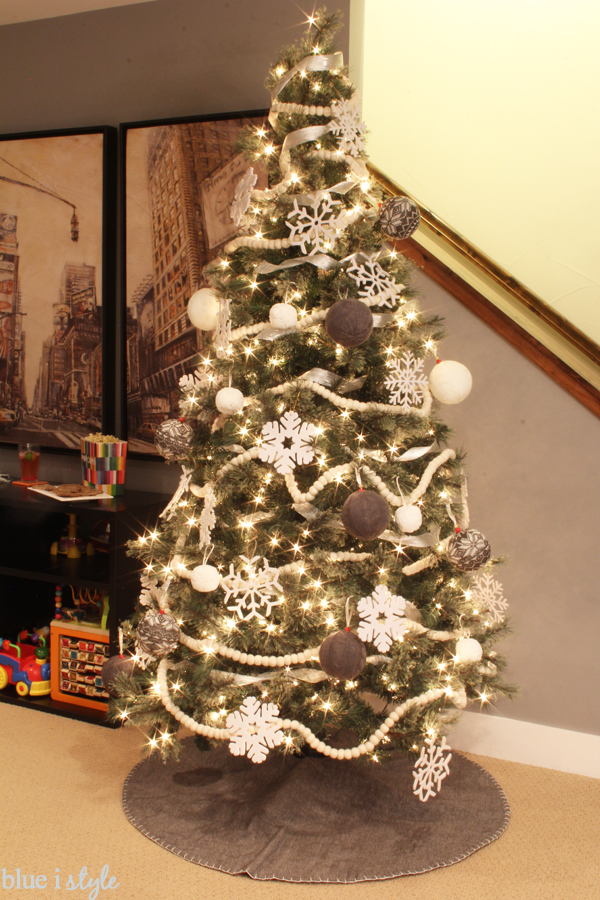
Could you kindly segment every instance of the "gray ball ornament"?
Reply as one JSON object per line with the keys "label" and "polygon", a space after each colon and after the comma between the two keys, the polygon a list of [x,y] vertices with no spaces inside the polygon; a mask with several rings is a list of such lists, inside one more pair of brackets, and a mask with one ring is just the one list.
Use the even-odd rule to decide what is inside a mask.
{"label": "gray ball ornament", "polygon": [[159,453],[167,459],[175,460],[185,457],[189,452],[194,433],[192,428],[181,419],[168,419],[161,423],[156,431],[154,441]]}
{"label": "gray ball ornament", "polygon": [[386,501],[377,492],[360,489],[349,496],[343,505],[341,515],[343,527],[353,536],[361,540],[374,540],[386,529],[390,518],[390,509]]}
{"label": "gray ball ornament", "polygon": [[134,660],[132,656],[116,655],[109,658],[102,666],[101,675],[102,683],[105,690],[112,696],[118,696],[113,684],[115,678],[121,674],[129,675],[133,672],[134,666]]}
{"label": "gray ball ornament", "polygon": [[491,548],[489,543],[482,533],[474,529],[458,530],[451,538],[448,544],[447,553],[449,559],[456,568],[463,572],[468,572],[480,568],[491,558]]}
{"label": "gray ball ornament", "polygon": [[346,348],[359,346],[369,338],[373,329],[373,316],[368,306],[360,300],[354,299],[339,300],[328,309],[324,322],[326,333],[336,343]]}
{"label": "gray ball ornament", "polygon": [[349,629],[329,635],[319,647],[319,661],[324,672],[331,677],[340,679],[351,680],[358,676],[365,667],[367,655],[365,646],[358,636]]}
{"label": "gray ball ornament", "polygon": [[179,644],[180,628],[175,618],[167,613],[156,611],[148,611],[137,627],[136,636],[136,644],[141,651],[156,659],[166,655],[176,649]]}
{"label": "gray ball ornament", "polygon": [[381,207],[379,219],[382,230],[389,236],[401,240],[406,239],[411,236],[418,227],[420,222],[420,215],[418,207],[413,201],[406,197],[395,197],[383,203]]}

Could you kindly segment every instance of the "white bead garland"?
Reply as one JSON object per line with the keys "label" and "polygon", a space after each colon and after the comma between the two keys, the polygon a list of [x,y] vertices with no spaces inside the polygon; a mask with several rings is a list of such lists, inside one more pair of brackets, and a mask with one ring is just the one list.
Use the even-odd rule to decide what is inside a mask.
{"label": "white bead garland", "polygon": [[[341,396],[323,386],[303,377],[267,390],[272,393],[279,394],[285,393],[300,385],[307,387],[315,393],[330,401],[334,405],[341,408],[365,412],[370,411],[376,411],[400,416],[405,414],[400,406],[396,405],[373,402],[366,403]],[[421,408],[411,410],[411,414],[423,418],[427,418],[431,412],[432,398],[427,388],[423,387],[424,400]]]}
{"label": "white bead garland", "polygon": [[[294,720],[284,719],[281,724],[284,729],[295,730],[306,739],[308,744],[319,752],[334,759],[348,759],[374,751],[385,735],[380,726],[366,741],[356,747],[340,750],[326,745],[317,738],[309,728]],[[196,733],[219,740],[227,740],[231,737],[229,729],[219,729],[199,723],[179,709],[170,698],[167,679],[168,661],[164,658],[159,664],[157,672],[157,682],[161,701],[165,707],[180,723]],[[455,697],[455,692],[448,693],[447,689],[437,689],[428,691],[417,697],[409,699],[391,711],[385,721],[394,724],[412,708],[426,705],[444,697]],[[460,703],[462,698],[456,692],[456,700]]]}

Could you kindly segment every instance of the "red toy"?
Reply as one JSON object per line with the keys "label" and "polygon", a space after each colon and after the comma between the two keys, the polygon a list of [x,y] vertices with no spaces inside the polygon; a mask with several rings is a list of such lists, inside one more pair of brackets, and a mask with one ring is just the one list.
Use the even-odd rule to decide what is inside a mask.
{"label": "red toy", "polygon": [[49,694],[51,689],[50,682],[50,665],[48,661],[49,651],[45,645],[36,648],[29,644],[19,643],[14,644],[7,640],[0,639],[0,689],[4,689],[8,683],[14,684],[17,692],[20,696],[40,696]]}

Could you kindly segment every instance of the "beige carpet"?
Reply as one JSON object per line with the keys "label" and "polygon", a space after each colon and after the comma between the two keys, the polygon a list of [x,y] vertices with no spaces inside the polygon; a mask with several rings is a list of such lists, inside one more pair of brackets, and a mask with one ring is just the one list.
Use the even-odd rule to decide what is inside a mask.
{"label": "beige carpet", "polygon": [[[24,896],[61,898],[71,873],[76,885],[83,865],[95,880],[104,865],[110,867],[104,883],[114,876],[119,887],[99,892],[98,897],[113,900],[300,900],[321,900],[343,896],[350,900],[481,900],[482,895],[492,900],[597,900],[600,895],[600,781],[486,757],[471,757],[493,775],[506,793],[513,817],[503,837],[456,865],[422,875],[354,885],[291,885],[231,876],[190,864],[149,841],[128,822],[121,808],[121,790],[127,774],[140,759],[141,734],[135,729],[111,730],[0,703],[0,783],[2,802],[0,821],[0,890],[3,868],[7,875],[46,876],[49,895],[34,893]],[[88,898],[91,888],[67,892],[65,898]],[[23,897],[21,893],[2,890],[2,898]],[[59,868],[59,890],[55,890],[55,870]]]}

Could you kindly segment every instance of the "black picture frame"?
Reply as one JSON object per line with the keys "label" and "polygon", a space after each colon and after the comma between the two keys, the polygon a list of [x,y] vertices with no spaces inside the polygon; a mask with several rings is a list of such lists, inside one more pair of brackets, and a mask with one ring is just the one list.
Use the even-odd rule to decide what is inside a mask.
{"label": "black picture frame", "polygon": [[0,135],[0,444],[37,443],[45,450],[80,454],[80,439],[91,431],[115,432],[115,357],[119,349],[116,334],[116,222],[118,129],[99,126]]}
{"label": "black picture frame", "polygon": [[153,441],[154,431],[160,422],[179,415],[179,378],[195,369],[193,362],[203,347],[207,336],[192,327],[185,312],[189,298],[202,284],[202,269],[236,233],[233,224],[228,228],[229,205],[238,179],[252,164],[259,177],[256,187],[267,187],[267,173],[234,149],[238,131],[248,124],[267,125],[267,109],[124,123],[119,128],[120,170],[123,174],[119,199],[121,276],[119,317],[124,365],[120,379],[119,406],[119,435],[128,440],[128,456],[150,459],[160,458]]}

